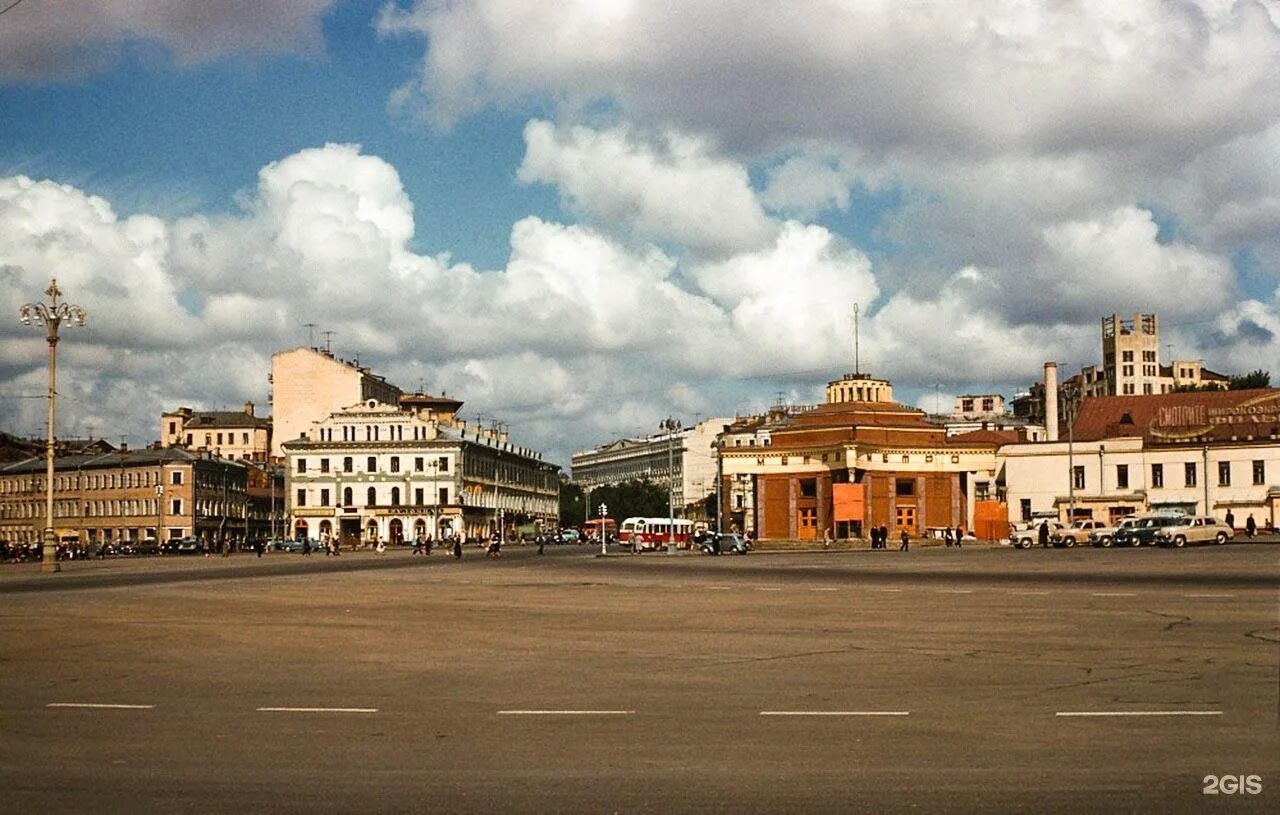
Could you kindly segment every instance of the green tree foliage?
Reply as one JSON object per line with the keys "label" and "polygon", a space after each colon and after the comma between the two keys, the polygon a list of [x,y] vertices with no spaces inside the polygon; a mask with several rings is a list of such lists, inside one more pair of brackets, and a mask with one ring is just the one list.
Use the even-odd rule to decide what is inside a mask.
{"label": "green tree foliage", "polygon": [[1234,375],[1229,378],[1229,383],[1228,388],[1231,390],[1239,390],[1270,387],[1270,377],[1269,372],[1258,369],[1248,373]]}
{"label": "green tree foliage", "polygon": [[598,516],[598,508],[601,503],[607,504],[609,517],[619,521],[632,516],[665,517],[668,513],[668,497],[665,487],[646,481],[630,481],[622,484],[595,488],[590,493],[590,507],[588,512],[584,491],[578,484],[562,483],[560,494],[560,521],[562,525],[580,525],[587,517],[594,518]]}

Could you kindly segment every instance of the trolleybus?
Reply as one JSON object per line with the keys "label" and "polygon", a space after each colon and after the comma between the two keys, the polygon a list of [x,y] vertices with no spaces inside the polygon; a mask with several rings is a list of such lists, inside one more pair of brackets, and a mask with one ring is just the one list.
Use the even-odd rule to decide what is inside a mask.
{"label": "trolleybus", "polygon": [[688,548],[693,531],[693,522],[689,520],[647,517],[631,517],[624,520],[619,531],[619,542],[630,545],[635,552],[661,548],[671,541],[681,548]]}

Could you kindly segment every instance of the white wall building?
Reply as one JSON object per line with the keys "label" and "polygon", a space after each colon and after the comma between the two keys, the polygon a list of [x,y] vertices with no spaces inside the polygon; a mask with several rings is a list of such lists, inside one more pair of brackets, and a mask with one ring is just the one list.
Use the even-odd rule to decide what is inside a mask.
{"label": "white wall building", "polygon": [[704,499],[716,491],[717,461],[714,447],[717,436],[735,420],[724,418],[711,418],[671,433],[660,433],[637,439],[624,439],[574,454],[571,458],[573,481],[587,490],[637,480],[645,480],[673,490],[675,507],[679,509]]}
{"label": "white wall building", "polygon": [[454,416],[461,402],[421,395],[404,397],[400,405],[390,405],[371,399],[349,406],[315,422],[303,437],[285,443],[288,507],[291,535],[321,539],[336,536],[346,543],[382,541],[397,543],[428,535],[437,538],[458,532],[469,538],[485,537],[494,530],[536,520],[552,527],[558,516],[558,468],[543,461],[539,453],[510,443],[505,434],[469,425]]}
{"label": "white wall building", "polygon": [[1239,528],[1251,514],[1260,527],[1280,523],[1280,389],[1261,389],[1122,397],[1096,397],[1083,401],[1070,440],[1004,446],[999,450],[1011,521],[1027,520],[1035,511],[1054,510],[1066,522],[1074,505],[1075,518],[1109,521],[1150,509],[1172,508],[1224,518],[1229,510]]}

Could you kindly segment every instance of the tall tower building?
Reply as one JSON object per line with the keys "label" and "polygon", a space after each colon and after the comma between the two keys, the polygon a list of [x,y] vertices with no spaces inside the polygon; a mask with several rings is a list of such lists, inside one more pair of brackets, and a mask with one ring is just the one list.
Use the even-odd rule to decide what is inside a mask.
{"label": "tall tower building", "polygon": [[1117,313],[1101,319],[1102,332],[1103,366],[1106,395],[1135,395],[1160,393],[1162,389],[1158,351],[1159,347],[1159,329],[1157,315],[1138,313],[1130,320],[1122,320]]}

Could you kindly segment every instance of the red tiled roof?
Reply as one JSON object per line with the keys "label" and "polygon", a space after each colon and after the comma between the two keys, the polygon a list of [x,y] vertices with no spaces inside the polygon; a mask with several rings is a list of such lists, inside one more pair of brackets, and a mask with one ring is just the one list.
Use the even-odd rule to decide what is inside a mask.
{"label": "red tiled roof", "polygon": [[947,440],[947,444],[960,445],[983,445],[988,444],[996,446],[1020,442],[1026,440],[1025,432],[1020,432],[1016,430],[1008,430],[980,429],[950,436]]}
{"label": "red tiled roof", "polygon": [[1082,401],[1072,429],[1075,440],[1087,441],[1112,438],[1142,436],[1149,443],[1171,443],[1280,435],[1280,387],[1232,391],[1206,391],[1088,398]]}

